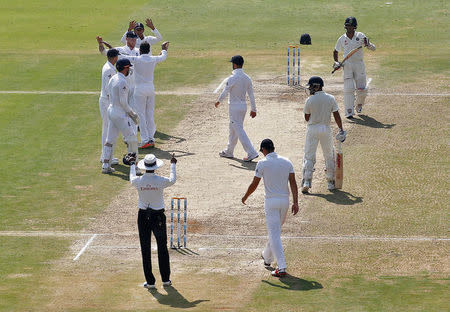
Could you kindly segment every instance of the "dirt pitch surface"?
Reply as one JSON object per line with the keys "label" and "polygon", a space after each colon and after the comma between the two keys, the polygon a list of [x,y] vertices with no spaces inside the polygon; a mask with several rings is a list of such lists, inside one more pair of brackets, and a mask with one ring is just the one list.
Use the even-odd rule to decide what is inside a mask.
{"label": "dirt pitch surface", "polygon": [[[208,90],[197,90],[200,95],[194,103],[189,103],[192,107],[185,119],[171,132],[172,136],[168,143],[141,152],[141,159],[144,153],[154,153],[165,161],[165,166],[159,170],[159,174],[168,176],[170,155],[174,152],[178,159],[176,184],[165,190],[167,225],[169,226],[170,196],[184,196],[188,198],[188,249],[170,250],[173,288],[163,289],[157,267],[156,243],[152,238],[154,274],[157,280],[157,290],[150,294],[142,288],[143,276],[136,222],[137,214],[137,192],[131,185],[112,199],[107,210],[90,223],[84,232],[96,234],[82,254],[78,254],[92,236],[86,235],[75,241],[66,257],[57,261],[54,274],[49,279],[52,300],[45,310],[97,309],[102,310],[128,310],[153,309],[157,311],[178,307],[211,310],[234,310],[246,304],[253,290],[260,284],[261,280],[270,278],[270,273],[263,265],[260,254],[267,240],[263,208],[264,188],[261,182],[257,190],[248,200],[248,205],[243,205],[240,200],[252,179],[257,160],[261,159],[262,155],[253,162],[247,163],[241,160],[245,155],[239,142],[233,159],[219,158],[218,153],[225,148],[228,136],[228,106],[225,102],[217,108],[213,108],[217,95],[212,93],[216,86],[209,86]],[[291,159],[294,165],[298,183],[300,187],[302,157],[306,124],[303,120],[302,107],[307,96],[305,92],[287,86],[281,77],[268,77],[254,77],[255,96],[258,112],[256,118],[245,117],[245,130],[256,148],[261,139],[272,138],[278,153]],[[301,212],[296,216],[289,215],[283,229],[284,245],[303,236],[327,235],[326,228],[320,228],[321,220],[308,220],[302,209],[312,198],[300,197]],[[325,189],[324,166],[322,155],[319,147],[312,191]],[[338,76],[324,88],[337,97],[338,103],[342,104],[342,84]],[[192,90],[180,90],[179,95],[192,94]],[[107,308],[100,303],[106,301],[111,305]]]}

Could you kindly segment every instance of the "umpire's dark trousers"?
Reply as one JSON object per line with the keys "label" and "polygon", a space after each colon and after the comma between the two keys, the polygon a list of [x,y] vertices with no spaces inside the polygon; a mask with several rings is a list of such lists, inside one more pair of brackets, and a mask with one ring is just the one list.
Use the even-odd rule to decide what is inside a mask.
{"label": "umpire's dark trousers", "polygon": [[161,276],[163,282],[166,282],[170,280],[170,270],[169,255],[167,247],[167,239],[166,218],[164,213],[164,209],[160,210],[154,210],[149,208],[148,210],[139,209],[138,218],[137,222],[138,226],[141,249],[144,273],[147,283],[153,285],[155,284],[155,278],[152,272],[151,255],[151,233],[153,233],[156,239],[157,244],[159,268]]}

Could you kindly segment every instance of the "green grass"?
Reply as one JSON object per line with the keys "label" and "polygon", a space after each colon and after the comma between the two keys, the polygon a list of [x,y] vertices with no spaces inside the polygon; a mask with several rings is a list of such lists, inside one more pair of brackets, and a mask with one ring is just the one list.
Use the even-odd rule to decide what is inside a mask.
{"label": "green grass", "polygon": [[2,293],[0,303],[0,311],[30,311],[33,307],[30,298],[42,296],[43,285],[42,282],[52,264],[48,259],[55,259],[61,257],[66,247],[70,242],[66,239],[60,239],[36,237],[0,237],[0,244],[1,248],[0,257],[0,289]]}

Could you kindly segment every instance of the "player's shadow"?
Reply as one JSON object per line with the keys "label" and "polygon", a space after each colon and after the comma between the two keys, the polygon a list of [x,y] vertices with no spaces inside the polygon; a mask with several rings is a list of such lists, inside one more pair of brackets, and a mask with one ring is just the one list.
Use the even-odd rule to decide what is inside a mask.
{"label": "player's shadow", "polygon": [[322,194],[318,194],[310,193],[306,195],[309,196],[314,196],[323,198],[330,202],[337,203],[335,204],[342,205],[352,205],[363,202],[363,197],[355,196],[348,192],[343,191],[341,190],[337,189],[332,191],[332,193]]}
{"label": "player's shadow", "polygon": [[240,165],[230,164],[229,165],[236,168],[241,169],[254,171],[256,167],[257,162],[253,161],[247,162],[241,159],[234,158],[231,160],[234,160],[239,163],[240,163]]}
{"label": "player's shadow", "polygon": [[191,308],[196,307],[199,303],[208,301],[210,300],[202,300],[188,301],[182,294],[178,292],[176,288],[172,286],[164,288],[168,294],[166,295],[161,293],[156,289],[150,289],[149,292],[158,302],[160,304],[165,305],[176,308]]}
{"label": "player's shadow", "polygon": [[115,169],[115,172],[111,173],[110,175],[120,178],[124,180],[129,181],[129,173],[130,169],[129,166],[123,165],[122,163],[122,159],[119,159],[120,164],[111,166]]}
{"label": "player's shadow", "polygon": [[164,133],[157,131],[156,131],[155,135],[155,139],[158,139],[165,142],[174,140],[174,143],[180,143],[186,140],[185,138],[175,136]]}
{"label": "player's shadow", "polygon": [[313,281],[309,281],[304,279],[298,278],[289,274],[288,273],[285,277],[279,278],[280,283],[282,284],[272,282],[267,280],[262,280],[262,282],[268,285],[279,288],[288,290],[301,291],[306,291],[318,289],[322,289],[323,287],[319,282]]}
{"label": "player's shadow", "polygon": [[362,114],[358,115],[359,118],[354,117],[353,119],[349,120],[349,123],[354,124],[356,124],[366,126],[373,128],[389,129],[393,128],[396,124],[385,124],[376,120],[375,118],[365,115],[360,115]]}

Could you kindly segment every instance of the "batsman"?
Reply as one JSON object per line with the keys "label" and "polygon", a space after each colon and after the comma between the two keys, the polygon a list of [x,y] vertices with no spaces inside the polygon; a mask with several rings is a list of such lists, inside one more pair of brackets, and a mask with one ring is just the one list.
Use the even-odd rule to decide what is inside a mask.
{"label": "batsman", "polygon": [[[376,48],[363,33],[354,31],[357,29],[357,21],[355,17],[347,17],[344,26],[347,32],[338,39],[333,52],[334,62],[334,71],[342,67],[343,69],[345,117],[351,119],[353,119],[355,103],[356,105],[356,111],[358,114],[362,112],[362,108],[364,104],[368,89],[366,82],[366,76],[365,65],[363,59],[363,46],[370,50],[374,51]],[[342,50],[343,52],[343,62],[338,62],[338,53]],[[356,98],[355,95],[355,86],[356,88]]]}

